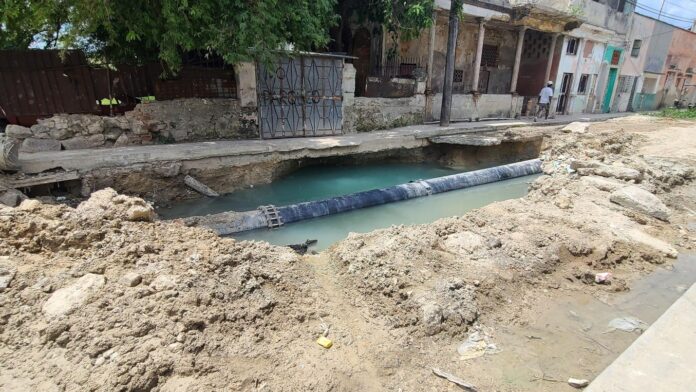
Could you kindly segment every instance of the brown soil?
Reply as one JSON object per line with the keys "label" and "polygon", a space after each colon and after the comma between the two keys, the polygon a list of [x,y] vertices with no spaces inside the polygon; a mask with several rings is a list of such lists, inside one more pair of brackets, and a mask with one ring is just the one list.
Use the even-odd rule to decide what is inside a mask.
{"label": "brown soil", "polygon": [[[451,372],[478,386],[481,391],[553,391],[571,389],[546,373],[556,358],[569,354],[552,349],[553,340],[530,340],[528,349],[540,354],[522,358],[528,366],[517,368],[503,364],[517,351],[519,332],[549,320],[565,308],[549,305],[569,296],[610,297],[627,290],[636,278],[674,260],[671,248],[684,252],[696,246],[693,221],[696,209],[696,188],[693,184],[696,150],[688,136],[696,131],[696,124],[635,116],[592,125],[585,134],[547,130],[543,152],[545,174],[533,183],[528,197],[492,204],[459,217],[443,219],[429,225],[401,226],[351,236],[319,255],[301,257],[286,248],[219,238],[205,230],[152,220],[151,207],[140,200],[101,190],[77,208],[26,201],[18,208],[0,208],[0,281],[11,277],[9,286],[0,293],[0,390],[102,391],[428,391],[457,390],[452,384],[431,374],[433,366]],[[669,223],[612,203],[597,181],[580,176],[599,163],[621,169],[632,168],[641,172],[637,185],[657,195],[671,210]],[[473,330],[495,342],[501,353],[461,361],[456,349]],[[604,352],[588,337],[592,350],[573,350],[584,376],[596,375],[614,353]],[[610,285],[593,284],[594,273],[609,271],[615,276]],[[333,340],[334,346],[325,350],[314,341],[323,333]],[[630,183],[609,177],[615,187]],[[560,380],[580,374],[553,374]],[[93,285],[77,290],[78,285],[88,281]]]}

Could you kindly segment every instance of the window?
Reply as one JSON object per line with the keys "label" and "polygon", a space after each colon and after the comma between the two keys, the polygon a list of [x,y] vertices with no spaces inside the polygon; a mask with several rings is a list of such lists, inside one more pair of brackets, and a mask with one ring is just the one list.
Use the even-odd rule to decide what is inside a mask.
{"label": "window", "polygon": [[625,8],[625,6],[626,0],[619,0],[619,1],[617,5],[617,11],[620,12],[624,12]]}
{"label": "window", "polygon": [[590,95],[594,95],[595,93],[596,82],[597,80],[598,74],[592,74],[588,83],[590,86]]}
{"label": "window", "polygon": [[631,57],[638,57],[639,55],[642,42],[641,40],[634,40],[631,52]]}
{"label": "window", "polygon": [[589,83],[590,75],[588,74],[582,74],[580,77],[577,92],[578,95],[582,95],[586,94],[587,90],[587,87]]}
{"label": "window", "polygon": [[482,50],[481,66],[496,67],[498,60],[498,46],[492,45],[488,45],[484,44]]}
{"label": "window", "polygon": [[566,53],[571,55],[575,55],[577,54],[578,46],[578,39],[576,38],[568,38],[566,50]]}
{"label": "window", "polygon": [[463,81],[463,70],[456,70],[456,68],[454,72],[453,83],[462,83]]}
{"label": "window", "polygon": [[612,54],[611,63],[611,65],[618,65],[620,61],[621,53],[622,52],[618,50],[614,50]]}
{"label": "window", "polygon": [[645,94],[654,94],[656,91],[657,82],[657,78],[646,77],[643,84],[642,89],[642,93]]}
{"label": "window", "polygon": [[619,80],[618,91],[620,93],[627,93],[630,91],[632,84],[633,80],[633,76],[620,76]]}

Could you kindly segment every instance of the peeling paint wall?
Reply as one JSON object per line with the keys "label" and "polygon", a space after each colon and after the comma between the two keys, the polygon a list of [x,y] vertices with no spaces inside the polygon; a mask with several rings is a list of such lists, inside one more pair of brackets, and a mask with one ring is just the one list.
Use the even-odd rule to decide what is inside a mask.
{"label": "peeling paint wall", "polygon": [[[597,94],[596,85],[598,81],[606,45],[604,43],[585,38],[583,49],[575,55],[567,54],[568,40],[573,37],[564,37],[562,45],[559,66],[554,81],[556,96],[558,97],[561,84],[564,72],[573,74],[573,79],[567,106],[568,113],[581,113],[592,112],[597,101]],[[590,76],[584,93],[578,93],[580,79],[584,73]]]}
{"label": "peeling paint wall", "polygon": [[[473,95],[469,94],[453,94],[452,99],[452,105],[451,118],[454,120],[479,119],[488,118],[512,118],[521,114],[523,97],[509,94],[484,94],[475,99]],[[433,96],[433,102],[431,114],[435,120],[439,120],[442,100],[442,94],[437,94]]]}

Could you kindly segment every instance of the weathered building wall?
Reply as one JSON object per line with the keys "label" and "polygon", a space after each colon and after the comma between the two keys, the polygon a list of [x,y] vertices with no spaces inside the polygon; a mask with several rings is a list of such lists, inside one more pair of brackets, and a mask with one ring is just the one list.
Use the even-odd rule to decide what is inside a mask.
{"label": "weathered building wall", "polygon": [[[523,97],[509,94],[484,94],[476,98],[471,94],[452,94],[451,119],[456,120],[480,119],[489,118],[512,118],[520,115],[522,108]],[[439,120],[442,101],[442,94],[437,94],[433,96],[433,103],[431,111],[431,115],[435,120]]]}
{"label": "weathered building wall", "polygon": [[[560,52],[561,52],[558,70],[555,75],[554,84],[554,90],[557,102],[559,96],[564,73],[569,73],[573,75],[571,82],[572,82],[568,96],[568,101],[566,109],[567,113],[579,113],[592,112],[597,101],[597,94],[596,87],[601,68],[606,45],[605,43],[596,41],[591,38],[582,38],[584,41],[578,49],[577,54],[567,54],[568,40],[575,37],[564,37]],[[584,92],[579,91],[581,75],[588,75],[588,80]]]}
{"label": "weathered building wall", "polygon": [[679,29],[674,29],[672,36],[672,40],[665,63],[667,74],[663,88],[663,94],[662,103],[666,106],[672,106],[675,100],[679,99],[687,104],[696,102],[696,88],[687,86],[696,83],[693,76],[696,69],[696,33],[690,31]]}
{"label": "weathered building wall", "polygon": [[[624,62],[621,68],[620,75],[635,78],[635,94],[618,94],[618,111],[622,112],[630,109],[634,110],[641,110],[640,106],[645,102],[645,97],[641,98],[640,94],[644,94],[643,89],[644,78],[643,73],[646,67],[653,34],[655,29],[655,21],[638,15],[633,16],[627,37],[627,51]],[[632,49],[637,40],[640,41],[640,49],[636,56]]]}
{"label": "weathered building wall", "polygon": [[383,98],[355,97],[352,104],[344,108],[343,127],[344,133],[361,132],[366,132],[383,129],[387,129],[416,124],[421,124],[424,118],[425,102],[425,97],[422,93],[406,98]]}
{"label": "weathered building wall", "polygon": [[254,118],[248,119],[241,109],[237,99],[200,99],[194,98],[160,101],[137,105],[135,109],[122,116],[109,117],[86,114],[59,114],[49,118],[40,120],[32,128],[14,127],[11,136],[22,140],[21,151],[28,152],[109,147],[217,139],[239,139],[258,138],[258,133]]}

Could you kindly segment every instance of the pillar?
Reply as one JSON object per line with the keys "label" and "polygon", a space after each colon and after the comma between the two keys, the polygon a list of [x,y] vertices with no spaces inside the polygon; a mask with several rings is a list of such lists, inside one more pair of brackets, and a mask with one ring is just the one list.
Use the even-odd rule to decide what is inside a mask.
{"label": "pillar", "polygon": [[474,73],[472,89],[474,92],[478,92],[479,81],[480,75],[480,70],[482,58],[482,52],[484,40],[485,30],[485,24],[483,20],[479,18],[479,30],[476,55],[474,69]]}
{"label": "pillar", "polygon": [[580,37],[579,39],[576,57],[576,65],[573,76],[572,82],[570,88],[569,94],[570,98],[563,114],[567,114],[571,113],[570,109],[576,96],[579,85],[579,79],[581,67],[582,58],[582,52],[584,51],[585,39]]}
{"label": "pillar", "polygon": [[425,94],[426,103],[425,104],[425,112],[423,118],[429,121],[433,119],[432,110],[432,84],[433,74],[434,52],[436,33],[436,28],[437,16],[435,12],[433,12],[432,19],[433,19],[429,34],[428,56],[427,71],[427,76]]}
{"label": "pillar", "polygon": [[511,93],[516,94],[517,81],[518,77],[521,58],[524,40],[525,30],[526,32],[527,27],[522,27],[519,31],[515,59],[512,76],[511,85]]}
{"label": "pillar", "polygon": [[458,34],[459,16],[463,1],[461,0],[452,0],[449,15],[449,26],[446,59],[441,111],[440,118],[440,126],[449,126],[450,122],[452,97],[452,93],[454,70],[456,43]]}
{"label": "pillar", "polygon": [[550,78],[551,69],[555,52],[556,45],[559,34],[553,34],[551,43],[549,51],[549,58],[548,56],[546,67],[544,81],[544,86]]}

